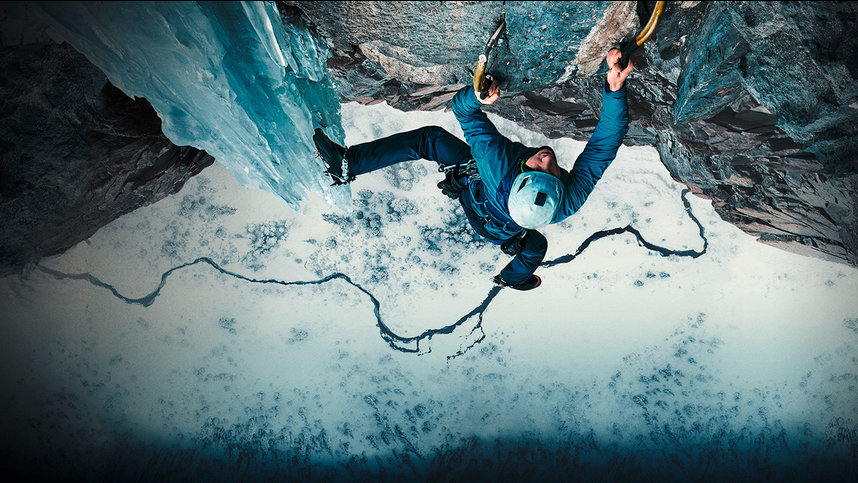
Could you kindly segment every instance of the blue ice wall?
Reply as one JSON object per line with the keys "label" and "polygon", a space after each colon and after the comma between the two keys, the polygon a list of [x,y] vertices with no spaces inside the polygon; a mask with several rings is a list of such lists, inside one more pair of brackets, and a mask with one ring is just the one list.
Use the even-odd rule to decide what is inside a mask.
{"label": "blue ice wall", "polygon": [[128,95],[147,98],[162,119],[164,133],[177,145],[191,145],[208,151],[247,187],[267,190],[283,198],[296,209],[308,190],[317,190],[330,203],[343,207],[350,205],[347,191],[325,192],[329,182],[323,175],[311,138],[314,127],[325,126],[331,137],[343,141],[339,98],[325,68],[327,49],[320,47],[305,25],[282,22],[274,2],[56,2],[32,4],[34,11],[49,24],[49,33],[55,40],[69,43],[105,72],[110,81]]}

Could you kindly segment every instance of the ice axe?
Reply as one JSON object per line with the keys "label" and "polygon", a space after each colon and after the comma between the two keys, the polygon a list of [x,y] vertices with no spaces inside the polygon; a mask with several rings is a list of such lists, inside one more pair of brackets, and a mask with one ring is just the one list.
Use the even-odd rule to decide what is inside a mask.
{"label": "ice axe", "polygon": [[474,72],[473,83],[475,91],[479,94],[481,99],[485,99],[487,92],[492,80],[494,79],[492,75],[486,73],[488,58],[492,50],[497,43],[502,33],[506,26],[505,18],[502,16],[499,24],[487,43],[485,53],[479,56],[477,66]]}
{"label": "ice axe", "polygon": [[[631,56],[654,32],[663,9],[665,1],[657,1],[653,9],[650,10],[647,2],[637,1],[637,12],[641,25],[644,25],[641,30],[633,39],[628,36],[624,37],[620,42],[619,48],[621,52],[621,57],[619,63],[621,69],[625,69]],[[649,19],[645,25],[644,19]]]}

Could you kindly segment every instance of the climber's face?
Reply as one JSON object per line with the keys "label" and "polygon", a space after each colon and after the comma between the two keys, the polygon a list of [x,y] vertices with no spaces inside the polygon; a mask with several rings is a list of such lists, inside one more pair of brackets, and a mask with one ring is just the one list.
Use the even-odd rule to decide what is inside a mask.
{"label": "climber's face", "polygon": [[561,177],[561,169],[557,163],[556,157],[554,151],[550,148],[542,148],[525,162],[525,165],[532,169],[550,174],[560,179]]}

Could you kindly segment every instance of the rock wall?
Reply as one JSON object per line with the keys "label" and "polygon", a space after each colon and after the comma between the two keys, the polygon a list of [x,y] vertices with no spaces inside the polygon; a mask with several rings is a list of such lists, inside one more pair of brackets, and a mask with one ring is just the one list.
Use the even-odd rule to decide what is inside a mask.
{"label": "rock wall", "polygon": [[[762,241],[794,251],[858,265],[858,69],[857,42],[858,2],[668,2],[656,33],[633,58],[637,68],[628,81],[632,125],[625,143],[654,146],[672,175],[699,195],[712,199],[720,215]],[[403,110],[445,110],[457,89],[471,82],[471,69],[501,18],[508,25],[490,59],[490,70],[504,81],[505,97],[486,109],[554,138],[567,136],[586,141],[597,122],[605,52],[638,26],[634,2],[362,2],[278,1],[285,22],[304,15],[330,46],[329,70],[335,75],[342,100],[369,104],[384,101]],[[160,131],[160,120],[144,99],[131,100],[108,83],[103,74],[69,46],[52,43],[16,3],[5,3],[0,10],[0,68],[3,74],[0,90],[0,214],[5,222],[0,238],[0,276],[14,272],[43,256],[62,252],[121,215],[177,191],[188,178],[214,161],[198,148],[174,146]]]}
{"label": "rock wall", "polygon": [[161,121],[145,99],[131,99],[109,83],[102,72],[71,47],[54,43],[38,34],[32,24],[12,25],[5,13],[0,19],[4,29],[3,43],[0,47],[0,177],[0,218],[4,221],[0,234],[0,276],[10,275],[43,257],[59,253],[90,237],[101,227],[122,215],[178,191],[189,178],[214,162],[213,158],[199,148],[174,146],[161,132]]}
{"label": "rock wall", "polygon": [[[668,2],[656,32],[633,58],[637,69],[628,80],[632,125],[625,144],[655,146],[670,173],[700,196],[711,198],[719,215],[763,241],[793,251],[858,265],[858,85],[858,56],[854,55],[858,28],[858,2]],[[328,67],[335,73],[343,100],[369,104],[384,101],[402,110],[444,110],[457,89],[471,82],[470,71],[499,20],[504,17],[508,27],[491,57],[489,70],[504,79],[505,97],[486,109],[554,138],[565,136],[586,140],[597,122],[605,52],[639,26],[633,2],[354,2],[293,1],[277,3],[283,12],[303,11],[332,48]]]}

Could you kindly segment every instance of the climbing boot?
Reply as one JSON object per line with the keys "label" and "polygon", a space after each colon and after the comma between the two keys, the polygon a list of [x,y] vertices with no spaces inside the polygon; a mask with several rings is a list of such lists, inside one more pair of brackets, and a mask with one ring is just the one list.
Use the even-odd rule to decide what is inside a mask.
{"label": "climbing boot", "polygon": [[347,149],[335,143],[329,139],[322,129],[316,128],[314,132],[313,139],[319,156],[325,164],[326,172],[333,180],[332,185],[339,185],[347,183],[355,179],[355,176],[350,172],[348,160],[346,155]]}
{"label": "climbing boot", "polygon": [[500,275],[496,275],[493,280],[495,284],[503,287],[507,287],[512,288],[518,290],[525,291],[534,289],[541,285],[541,278],[535,275],[531,275],[526,281],[518,284],[513,284],[505,281]]}

